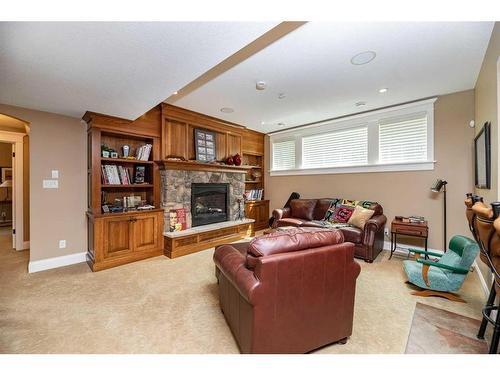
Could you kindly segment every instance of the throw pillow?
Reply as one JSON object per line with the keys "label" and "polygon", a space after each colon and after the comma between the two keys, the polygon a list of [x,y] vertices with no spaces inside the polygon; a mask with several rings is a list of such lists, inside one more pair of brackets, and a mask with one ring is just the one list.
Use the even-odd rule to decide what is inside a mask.
{"label": "throw pillow", "polygon": [[350,206],[339,205],[341,206],[337,207],[333,215],[333,222],[338,223],[347,223],[351,216],[354,210],[354,208]]}
{"label": "throw pillow", "polygon": [[373,215],[375,211],[373,210],[367,209],[360,206],[356,206],[353,212],[348,221],[348,224],[350,224],[361,229],[363,229],[366,223]]}
{"label": "throw pillow", "polygon": [[326,212],[323,220],[325,221],[332,222],[333,220],[333,215],[337,207],[340,200],[341,199],[333,199],[331,202],[329,207]]}
{"label": "throw pillow", "polygon": [[342,205],[347,206],[354,207],[360,202],[357,200],[353,200],[343,199],[341,203]]}
{"label": "throw pillow", "polygon": [[364,200],[366,201],[359,201],[357,205],[367,209],[371,209],[372,207],[373,206],[377,204],[377,202],[368,201]]}

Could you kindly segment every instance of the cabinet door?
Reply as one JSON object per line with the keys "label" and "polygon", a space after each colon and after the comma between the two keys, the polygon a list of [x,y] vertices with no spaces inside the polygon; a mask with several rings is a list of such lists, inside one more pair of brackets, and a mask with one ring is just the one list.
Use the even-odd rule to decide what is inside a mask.
{"label": "cabinet door", "polygon": [[257,221],[257,212],[255,204],[251,203],[247,203],[246,205],[245,203],[245,217],[251,219],[253,219]]}
{"label": "cabinet door", "polygon": [[159,215],[155,214],[151,214],[149,215],[143,215],[137,216],[133,218],[134,244],[134,251],[146,251],[155,249],[159,248],[159,230],[158,232],[159,224],[158,226]]}
{"label": "cabinet door", "polygon": [[165,149],[163,157],[165,158],[172,157],[181,157],[188,158],[187,151],[187,124],[173,120],[166,120],[165,125],[166,136],[164,139],[164,147]]}
{"label": "cabinet door", "polygon": [[109,218],[104,219],[103,242],[103,257],[106,259],[118,256],[122,256],[132,252],[133,248],[132,237],[133,237],[132,228],[132,222],[130,216],[123,217]]}
{"label": "cabinet door", "polygon": [[264,228],[268,226],[269,220],[268,204],[260,204],[258,207],[257,223],[260,228]]}

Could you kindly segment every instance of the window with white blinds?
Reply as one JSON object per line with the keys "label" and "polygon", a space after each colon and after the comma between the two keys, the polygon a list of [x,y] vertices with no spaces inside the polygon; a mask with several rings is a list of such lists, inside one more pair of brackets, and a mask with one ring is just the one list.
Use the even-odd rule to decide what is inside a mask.
{"label": "window with white blinds", "polygon": [[424,113],[419,115],[408,118],[389,120],[383,120],[379,125],[379,163],[398,163],[427,161],[428,133],[427,115]]}
{"label": "window with white blinds", "polygon": [[302,138],[302,168],[323,168],[345,166],[367,165],[368,161],[368,130],[366,126],[359,128],[354,128],[311,136]]}
{"label": "window with white blinds", "polygon": [[396,171],[434,170],[434,104],[435,98],[420,101],[340,118],[275,132],[270,134],[271,155],[270,162],[270,176],[344,173],[356,173]]}
{"label": "window with white blinds", "polygon": [[272,168],[274,170],[287,170],[295,168],[295,140],[287,140],[285,141],[276,142],[272,144],[272,159],[273,163]]}

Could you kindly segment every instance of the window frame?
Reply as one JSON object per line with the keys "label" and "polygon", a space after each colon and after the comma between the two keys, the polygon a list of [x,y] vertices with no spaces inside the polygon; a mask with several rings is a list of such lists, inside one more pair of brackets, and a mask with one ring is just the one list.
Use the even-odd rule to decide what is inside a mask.
{"label": "window frame", "polygon": [[[357,173],[411,171],[433,170],[435,162],[434,157],[434,103],[438,98],[433,98],[377,110],[369,112],[316,123],[297,128],[270,133],[270,149],[271,155],[269,168],[270,176],[328,174]],[[353,128],[364,127],[368,127],[368,163],[364,165],[320,168],[302,168],[302,141],[303,137]],[[410,116],[420,112],[425,112],[427,119],[427,160],[415,162],[379,163],[379,122],[388,119]],[[273,143],[287,140],[295,140],[295,169],[273,170]]]}

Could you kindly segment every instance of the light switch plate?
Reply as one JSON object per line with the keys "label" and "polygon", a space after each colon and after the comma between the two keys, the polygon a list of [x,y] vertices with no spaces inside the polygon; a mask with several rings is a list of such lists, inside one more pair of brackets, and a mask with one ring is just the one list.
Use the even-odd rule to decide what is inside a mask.
{"label": "light switch plate", "polygon": [[48,189],[57,189],[58,187],[58,180],[43,180],[43,188]]}
{"label": "light switch plate", "polygon": [[59,171],[57,170],[53,170],[52,169],[51,174],[52,179],[58,179],[59,177]]}
{"label": "light switch plate", "polygon": [[59,248],[61,249],[66,248],[66,240],[59,240]]}

